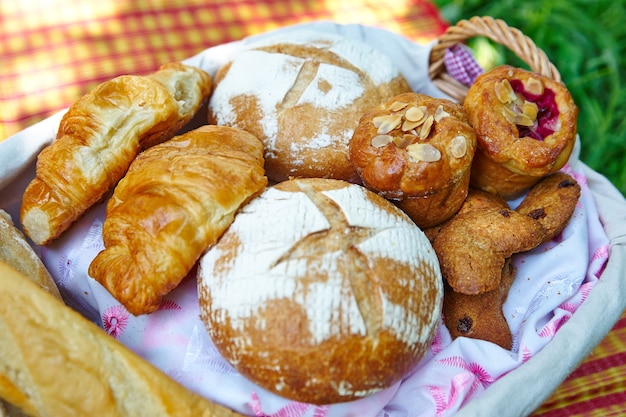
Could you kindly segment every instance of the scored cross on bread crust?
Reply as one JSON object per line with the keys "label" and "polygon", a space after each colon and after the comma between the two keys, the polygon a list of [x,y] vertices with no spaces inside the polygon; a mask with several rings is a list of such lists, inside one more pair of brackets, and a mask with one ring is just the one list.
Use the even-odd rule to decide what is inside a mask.
{"label": "scored cross on bread crust", "polygon": [[388,201],[358,185],[332,179],[293,179],[275,185],[245,206],[220,240],[199,262],[199,294],[202,316],[209,334],[223,357],[250,380],[279,395],[303,402],[326,404],[357,399],[389,387],[416,365],[426,352],[440,318],[443,287],[435,254],[426,237],[405,214]]}

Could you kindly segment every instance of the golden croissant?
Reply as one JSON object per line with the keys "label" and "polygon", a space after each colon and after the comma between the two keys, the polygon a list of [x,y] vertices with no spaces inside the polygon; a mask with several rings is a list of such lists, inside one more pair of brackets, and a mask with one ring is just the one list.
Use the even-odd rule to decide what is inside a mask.
{"label": "golden croissant", "polygon": [[262,142],[255,136],[242,130],[223,126],[204,126],[146,150],[135,159],[124,178],[120,181],[108,203],[102,233],[105,249],[96,256],[89,268],[89,275],[98,281],[130,312],[136,315],[150,313],[159,307],[163,297],[178,285],[194,266],[197,260],[226,230],[240,207],[263,190],[268,183],[265,176]]}
{"label": "golden croissant", "polygon": [[212,80],[209,74],[197,68],[177,63],[172,63],[163,66],[153,74],[146,76],[123,75],[103,83],[74,103],[61,120],[55,141],[39,154],[36,169],[36,176],[26,189],[23,198],[20,216],[25,233],[37,244],[44,245],[59,236],[90,207],[101,199],[122,177],[135,157],[140,151],[170,138],[192,118],[211,93]]}

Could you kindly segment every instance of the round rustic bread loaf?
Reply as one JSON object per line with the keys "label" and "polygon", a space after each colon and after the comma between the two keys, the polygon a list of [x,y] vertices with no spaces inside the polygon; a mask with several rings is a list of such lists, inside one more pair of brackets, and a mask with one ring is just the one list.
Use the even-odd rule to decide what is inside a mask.
{"label": "round rustic bread loaf", "polygon": [[429,347],[440,320],[443,290],[439,266],[434,250],[421,230],[399,209],[383,198],[359,185],[333,179],[292,179],[269,188],[243,208],[227,232],[201,259],[199,270],[199,293],[201,316],[217,349],[238,371],[261,387],[287,398],[308,403],[327,404],[358,399],[389,387],[403,377],[419,363]]}
{"label": "round rustic bread loaf", "polygon": [[340,36],[304,30],[267,38],[251,43],[234,55],[231,61],[219,70],[215,77],[215,88],[209,103],[209,123],[234,126],[249,131],[262,140],[265,146],[266,174],[271,180],[280,181],[293,177],[313,177],[341,179],[353,182],[360,181],[348,157],[348,143],[362,113],[399,93],[411,91],[410,85],[387,56],[364,43]]}

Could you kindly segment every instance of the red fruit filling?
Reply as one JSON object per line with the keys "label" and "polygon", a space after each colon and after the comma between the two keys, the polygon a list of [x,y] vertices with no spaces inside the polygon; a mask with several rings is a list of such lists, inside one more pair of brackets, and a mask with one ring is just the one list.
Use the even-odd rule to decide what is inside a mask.
{"label": "red fruit filling", "polygon": [[530,93],[526,91],[521,80],[515,79],[510,79],[509,81],[512,88],[515,93],[520,95],[526,100],[530,102],[534,102],[538,108],[537,118],[533,126],[524,126],[518,125],[519,137],[530,137],[537,140],[543,140],[548,136],[553,134],[557,129],[559,113],[555,98],[555,91],[545,87],[543,93],[539,95]]}

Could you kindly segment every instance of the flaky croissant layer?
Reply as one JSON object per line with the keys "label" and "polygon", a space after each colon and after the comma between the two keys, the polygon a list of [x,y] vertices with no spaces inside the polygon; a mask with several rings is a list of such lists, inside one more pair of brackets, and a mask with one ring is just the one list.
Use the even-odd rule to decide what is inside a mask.
{"label": "flaky croissant layer", "polygon": [[204,126],[144,151],[134,160],[124,178],[120,181],[107,205],[107,211],[102,233],[106,249],[96,256],[89,268],[89,274],[106,287],[109,292],[132,313],[136,315],[152,312],[158,308],[163,297],[180,283],[192,268],[199,257],[210,245],[214,244],[231,223],[238,208],[263,190],[268,183],[264,171],[263,147],[261,141],[248,132],[228,127]]}
{"label": "flaky croissant layer", "polygon": [[21,210],[21,219],[25,232],[36,244],[43,245],[59,236],[90,207],[101,199],[122,177],[137,154],[142,150],[171,138],[185,124],[193,117],[210,93],[212,80],[208,73],[196,68],[178,63],[163,65],[157,72],[148,76],[123,75],[103,83],[73,104],[61,121],[55,141],[41,152],[38,158],[35,178],[29,185],[24,193]]}

